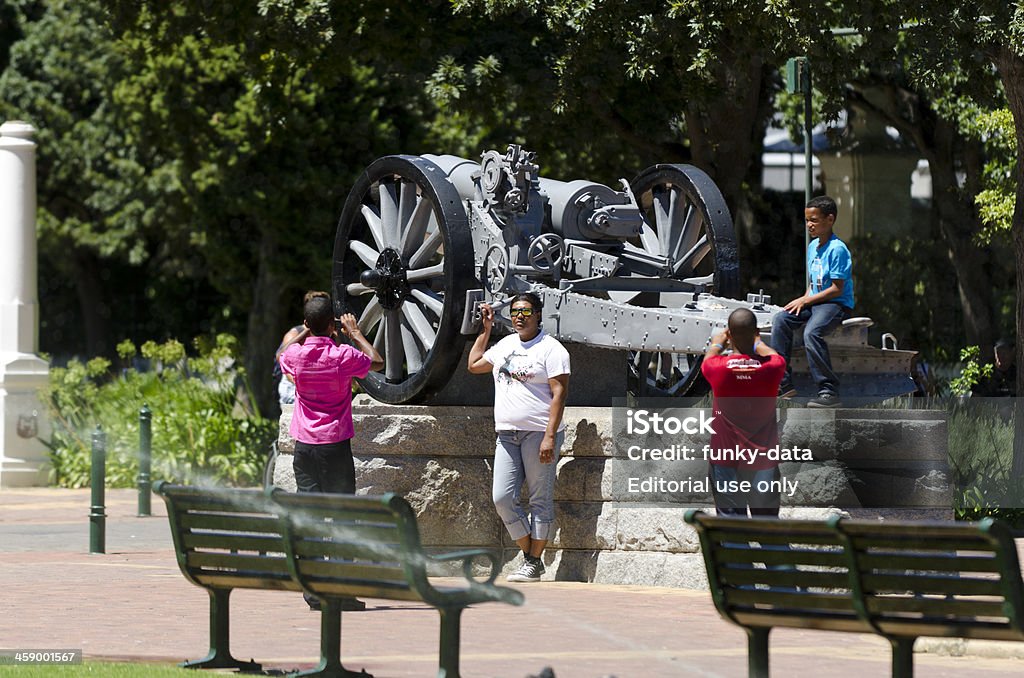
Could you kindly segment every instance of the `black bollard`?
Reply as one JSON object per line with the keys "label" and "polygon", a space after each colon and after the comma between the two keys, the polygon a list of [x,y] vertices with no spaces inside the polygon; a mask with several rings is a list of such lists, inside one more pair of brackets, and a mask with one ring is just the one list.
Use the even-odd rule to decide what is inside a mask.
{"label": "black bollard", "polygon": [[91,492],[92,502],[90,516],[90,553],[105,554],[105,507],[104,503],[105,481],[105,434],[98,424],[92,437]]}
{"label": "black bollard", "polygon": [[151,472],[152,414],[148,406],[144,404],[139,413],[140,448],[139,457],[138,492],[138,516],[143,517],[151,516]]}

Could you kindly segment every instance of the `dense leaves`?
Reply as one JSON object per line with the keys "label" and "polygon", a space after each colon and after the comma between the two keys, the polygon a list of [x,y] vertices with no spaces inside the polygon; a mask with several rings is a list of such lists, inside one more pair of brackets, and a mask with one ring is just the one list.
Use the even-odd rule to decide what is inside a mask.
{"label": "dense leaves", "polygon": [[[611,184],[657,162],[694,162],[717,179],[738,222],[748,285],[783,296],[795,282],[786,248],[800,214],[759,191],[763,131],[800,103],[783,95],[780,70],[790,56],[807,55],[813,66],[816,120],[836,120],[846,109],[872,110],[929,160],[937,191],[933,217],[957,291],[903,274],[887,298],[914,299],[916,310],[901,317],[921,319],[928,301],[962,307],[964,341],[948,340],[948,333],[912,331],[915,347],[952,356],[962,343],[988,343],[998,331],[1004,261],[984,247],[1003,245],[1009,224],[1022,224],[1020,145],[1024,99],[1014,94],[1023,28],[1021,3],[975,0],[951,5],[937,0],[763,0],[629,0],[424,0],[262,0],[242,6],[205,0],[0,0],[0,117],[26,117],[40,128],[40,195],[44,308],[61,308],[63,296],[77,295],[92,354],[112,354],[112,336],[182,336],[225,328],[243,335],[245,361],[261,406],[272,402],[268,365],[281,333],[295,321],[302,290],[327,287],[335,220],[352,179],[374,158],[388,153],[476,153],[516,141],[538,151],[544,173],[566,179],[584,176]],[[44,346],[58,354],[82,351],[70,323],[44,315]],[[869,243],[871,269],[884,274],[886,243]]]}
{"label": "dense leaves", "polygon": [[[259,483],[272,440],[276,438],[276,422],[247,409],[237,395],[246,388],[244,372],[237,364],[237,342],[228,335],[218,336],[214,342],[197,340],[198,356],[188,358],[183,345],[172,340],[161,345],[150,341],[140,347],[141,364],[130,340],[117,345],[123,367],[111,373],[108,359],[96,358],[84,363],[72,360],[66,368],[53,368],[45,397],[54,427],[49,445],[55,483],[65,487],[81,487],[89,485],[93,434],[98,426],[106,435],[106,480],[109,487],[133,487],[137,482],[139,451],[139,411],[145,404],[152,412],[152,478],[188,483],[211,483],[247,486]],[[136,364],[147,365],[148,369],[137,369]]]}

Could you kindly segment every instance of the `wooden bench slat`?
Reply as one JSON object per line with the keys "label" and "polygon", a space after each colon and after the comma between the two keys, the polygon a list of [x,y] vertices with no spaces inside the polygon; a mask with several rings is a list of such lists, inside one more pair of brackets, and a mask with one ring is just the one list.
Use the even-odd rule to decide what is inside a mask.
{"label": "wooden bench slat", "polygon": [[215,513],[188,512],[180,516],[180,527],[186,530],[191,529],[212,530],[230,532],[241,532],[279,534],[280,528],[278,520],[275,516],[265,515],[241,514],[219,512]]}
{"label": "wooden bench slat", "polygon": [[192,574],[201,585],[214,588],[233,589],[243,588],[247,589],[300,591],[301,589],[297,583],[287,575],[274,576],[263,574],[257,576],[247,573],[229,573],[210,571],[203,571]]}
{"label": "wooden bench slat", "polygon": [[358,543],[329,541],[304,540],[294,544],[295,554],[304,558],[325,557],[346,560],[357,558],[362,558],[370,560],[399,560],[403,552],[399,544],[375,544],[371,547],[363,543]]}
{"label": "wooden bench slat", "polygon": [[794,519],[763,519],[752,522],[749,518],[715,516],[703,513],[700,518],[703,529],[710,531],[721,529],[731,533],[741,532],[753,529],[763,533],[780,533],[789,535],[800,534],[809,534],[830,535],[834,534],[827,525],[817,521]]}
{"label": "wooden bench slat", "polygon": [[852,613],[847,614],[812,611],[802,611],[799,615],[769,610],[762,611],[736,611],[732,617],[740,624],[745,626],[807,628],[809,629],[868,633],[872,632],[871,627]]}
{"label": "wooden bench slat", "polygon": [[302,515],[317,515],[317,512],[332,511],[336,514],[353,515],[361,513],[376,516],[386,515],[393,519],[390,509],[381,497],[375,497],[335,494],[303,493],[279,493],[275,495],[274,502],[280,506],[291,508],[298,508],[302,510]]}
{"label": "wooden bench slat", "polygon": [[997,596],[1001,595],[1002,589],[1000,581],[996,578],[986,579],[953,576],[921,575],[910,572],[896,575],[880,574],[864,574],[861,579],[864,588],[867,593],[891,592],[900,593],[907,591],[923,593],[974,595],[988,595]]}
{"label": "wooden bench slat", "polygon": [[1024,640],[1024,633],[1004,623],[980,621],[968,623],[960,623],[956,621],[948,621],[937,623],[931,621],[888,619],[881,619],[876,622],[881,632],[895,636],[914,637],[928,636],[947,637],[972,638],[991,640],[1001,640],[1020,641]]}
{"label": "wooden bench slat", "polygon": [[976,600],[957,598],[933,598],[914,596],[872,596],[865,601],[869,613],[885,616],[891,613],[909,613],[933,616],[948,615],[1005,618],[1002,600]]}
{"label": "wooden bench slat", "polygon": [[256,490],[220,490],[215,493],[211,493],[184,495],[174,495],[173,500],[176,508],[179,512],[194,511],[228,512],[262,514],[275,512],[279,508],[261,492]]}
{"label": "wooden bench slat", "polygon": [[186,561],[189,567],[196,568],[214,568],[220,570],[234,570],[247,573],[262,573],[288,575],[287,559],[283,556],[259,555],[248,555],[220,552],[199,552],[191,551],[186,554]]}
{"label": "wooden bench slat", "polygon": [[374,581],[393,581],[400,580],[406,586],[404,569],[398,564],[346,563],[334,560],[330,561],[322,560],[300,560],[297,565],[301,575],[338,581],[357,580],[361,582]]}
{"label": "wooden bench slat", "polygon": [[852,598],[850,592],[838,593],[810,592],[806,591],[788,591],[748,589],[732,589],[728,595],[729,607],[737,610],[739,605],[752,606],[756,605],[791,608],[803,612],[810,610],[846,611],[850,614],[855,614]]}
{"label": "wooden bench slat", "polygon": [[748,568],[719,567],[719,579],[723,584],[734,585],[743,585],[764,584],[768,586],[781,587],[847,588],[849,584],[849,578],[847,572],[808,571],[808,570]]}
{"label": "wooden bench slat", "polygon": [[846,558],[841,551],[797,549],[775,550],[759,548],[722,548],[714,551],[713,556],[716,562],[720,564],[763,563],[767,565],[788,564],[807,565],[846,568],[847,563]]}
{"label": "wooden bench slat", "polygon": [[297,539],[331,539],[340,542],[381,542],[387,544],[398,544],[401,540],[401,534],[395,525],[384,526],[377,524],[354,523],[344,522],[340,523],[332,523],[296,526],[293,532]]}
{"label": "wooden bench slat", "polygon": [[310,588],[319,595],[344,597],[353,596],[364,598],[381,598],[389,600],[414,601],[424,600],[416,590],[410,587],[403,581],[391,587],[384,585],[387,583],[377,583],[361,585],[357,583],[350,583],[340,584],[336,582],[312,580],[309,584]]}
{"label": "wooden bench slat", "polygon": [[766,533],[758,531],[746,531],[724,532],[712,529],[708,535],[715,549],[722,548],[724,544],[738,544],[754,542],[761,544],[782,545],[822,545],[842,547],[836,535],[830,534],[808,533],[809,534]]}
{"label": "wooden bench slat", "polygon": [[182,537],[183,546],[188,549],[201,549],[206,548],[229,549],[245,551],[284,553],[283,541],[277,535],[261,535],[241,534],[230,532],[186,532]]}
{"label": "wooden bench slat", "polygon": [[304,558],[329,557],[346,560],[362,559],[372,561],[394,561],[401,560],[406,557],[404,549],[400,545],[392,544],[381,544],[328,541],[304,540],[294,544],[296,554]]}
{"label": "wooden bench slat", "polygon": [[918,554],[903,552],[874,552],[865,554],[857,554],[857,563],[862,569],[879,570],[897,569],[902,570],[924,570],[968,572],[999,572],[999,564],[995,556],[966,555],[953,553],[941,555],[929,554]]}
{"label": "wooden bench slat", "polygon": [[396,524],[395,518],[385,506],[364,505],[357,507],[332,506],[327,507],[310,504],[294,506],[295,510],[300,510],[303,518],[303,523],[315,523],[331,521],[350,522],[362,522],[370,524]]}
{"label": "wooden bench slat", "polygon": [[969,539],[959,537],[923,536],[916,533],[903,536],[893,535],[867,536],[859,536],[852,539],[857,552],[868,552],[872,549],[884,549],[894,551],[912,552],[921,551],[927,552],[932,551],[942,552],[963,551],[992,552],[992,547],[986,540],[977,538]]}
{"label": "wooden bench slat", "polygon": [[[936,521],[915,521],[913,525],[913,538],[927,538],[934,537],[943,540],[955,540],[963,542],[978,541],[982,543],[988,543],[979,533],[977,524]],[[907,523],[895,522],[883,522],[863,520],[843,520],[842,525],[843,532],[857,539],[868,537],[894,537],[899,538],[907,534],[906,527]]]}

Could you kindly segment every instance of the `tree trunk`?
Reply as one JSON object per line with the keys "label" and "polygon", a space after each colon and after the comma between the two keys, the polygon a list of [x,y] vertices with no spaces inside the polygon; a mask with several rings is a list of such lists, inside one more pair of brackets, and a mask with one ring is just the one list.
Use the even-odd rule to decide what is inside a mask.
{"label": "tree trunk", "polygon": [[722,192],[734,216],[744,211],[746,192],[742,186],[749,176],[752,160],[760,153],[771,110],[764,105],[766,69],[760,56],[742,53],[720,54],[716,72],[722,88],[718,95],[701,104],[693,103],[686,110],[686,125],[692,151],[692,162],[710,175]]}
{"label": "tree trunk", "polygon": [[256,277],[253,283],[252,304],[249,310],[246,343],[245,365],[256,407],[263,416],[274,416],[278,411],[276,385],[272,378],[273,360],[280,338],[283,334],[282,284],[273,266],[273,259],[277,254],[277,245],[272,236],[266,233],[261,236]]}
{"label": "tree trunk", "polygon": [[100,274],[100,264],[93,253],[76,249],[68,259],[68,261],[82,316],[85,341],[85,355],[89,357],[104,356],[113,357],[114,347],[110,339],[110,308],[106,301]]}
{"label": "tree trunk", "polygon": [[[1024,323],[1024,58],[1008,45],[1003,45],[997,55],[996,64],[1013,118],[1017,142],[1016,167],[1016,200],[1011,229],[1016,267],[1016,301],[1015,305],[1016,335],[1017,394],[1024,393]],[[1015,401],[1015,430],[1014,435],[1012,473],[1017,477],[1024,476],[1024,407],[1019,396]]]}
{"label": "tree trunk", "polygon": [[966,344],[979,346],[983,356],[990,356],[994,339],[991,302],[992,286],[988,270],[989,252],[973,242],[965,224],[978,225],[976,211],[963,204],[963,200],[953,193],[954,187],[942,186],[933,179],[933,193],[940,231],[947,246],[950,266],[956,277],[957,288],[961,306]]}

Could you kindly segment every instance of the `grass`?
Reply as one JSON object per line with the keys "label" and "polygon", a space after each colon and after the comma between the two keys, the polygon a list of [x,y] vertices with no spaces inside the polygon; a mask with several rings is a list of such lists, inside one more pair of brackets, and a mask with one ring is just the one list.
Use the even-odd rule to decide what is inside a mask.
{"label": "grass", "polygon": [[140,663],[123,663],[87,662],[82,664],[72,665],[34,665],[0,666],[0,677],[23,678],[77,678],[85,676],[95,677],[100,676],[112,678],[196,678],[197,674],[195,670],[180,668],[176,666]]}

